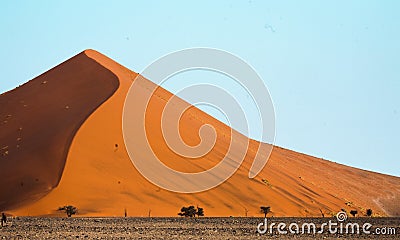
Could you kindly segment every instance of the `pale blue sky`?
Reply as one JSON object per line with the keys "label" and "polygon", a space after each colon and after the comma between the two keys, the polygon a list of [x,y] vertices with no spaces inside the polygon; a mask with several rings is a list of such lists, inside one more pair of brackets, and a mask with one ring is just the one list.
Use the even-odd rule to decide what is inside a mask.
{"label": "pale blue sky", "polygon": [[[225,1],[173,2],[144,1],[140,3],[117,1],[113,4],[108,1],[62,1],[0,1],[0,40],[1,66],[0,93],[11,89],[38,75],[87,48],[96,49],[138,73],[157,58],[170,52],[191,47],[209,47],[222,49],[239,56],[253,66],[264,80],[269,89],[275,105],[276,117],[276,144],[280,146],[356,167],[400,176],[398,151],[400,143],[400,1],[252,1]],[[174,86],[166,86],[173,91]]]}

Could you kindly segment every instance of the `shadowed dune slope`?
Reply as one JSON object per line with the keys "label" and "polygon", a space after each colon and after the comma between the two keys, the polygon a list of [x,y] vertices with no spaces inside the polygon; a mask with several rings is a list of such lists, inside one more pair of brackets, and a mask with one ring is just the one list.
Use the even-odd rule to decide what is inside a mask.
{"label": "shadowed dune slope", "polygon": [[[55,179],[51,188],[41,189],[30,186],[41,198],[16,206],[3,194],[0,199],[3,203],[2,209],[14,215],[60,215],[56,210],[59,206],[70,204],[78,207],[80,216],[123,216],[125,209],[129,216],[175,216],[182,206],[198,205],[204,208],[206,216],[260,216],[259,209],[260,205],[270,205],[273,216],[317,216],[334,214],[342,208],[349,210],[356,209],[362,214],[369,207],[378,215],[400,215],[400,178],[349,167],[281,148],[275,147],[266,166],[256,178],[248,179],[248,172],[258,145],[262,148],[269,146],[249,139],[241,135],[237,140],[238,147],[233,150],[233,156],[239,156],[243,145],[250,144],[243,163],[236,173],[227,181],[215,188],[197,194],[183,194],[166,191],[148,182],[134,167],[127,154],[122,134],[122,114],[125,98],[132,81],[138,75],[92,49],[78,55],[80,62],[95,61],[104,68],[87,68],[88,75],[78,77],[82,82],[99,75],[103,76],[111,72],[118,78],[119,84],[118,90],[90,115],[75,134],[70,145],[63,142],[56,142],[57,146],[69,149],[66,162],[60,160],[61,164],[53,171],[45,170],[48,166],[36,166],[39,159],[32,159],[28,168],[35,166],[44,176],[49,175]],[[185,106],[190,107],[183,115],[179,123],[179,127],[183,140],[188,144],[194,146],[200,142],[198,131],[203,124],[213,125],[217,133],[216,144],[210,152],[195,160],[182,157],[170,150],[163,139],[160,121],[162,111],[167,102],[173,95],[162,88],[158,88],[150,101],[146,115],[146,129],[152,149],[164,163],[174,169],[186,172],[199,172],[214,166],[220,161],[228,150],[232,129],[177,97],[172,100],[175,106]],[[84,99],[71,92],[63,91],[62,95],[64,99],[81,98],[78,105],[71,104],[70,110],[80,108],[84,116],[90,112],[83,104],[98,97],[98,93],[87,94]],[[137,97],[138,101],[155,85],[146,79],[137,78],[139,89]],[[28,166],[24,163],[3,165],[14,176],[19,176],[19,165]],[[31,118],[29,114],[16,107],[12,107],[16,114],[21,114],[15,119]],[[27,84],[14,91],[31,95],[31,87]],[[18,197],[34,196],[33,193],[19,191],[13,194]],[[48,153],[49,147],[44,144],[37,147],[37,151]],[[57,98],[48,97],[48,103],[53,108],[58,101],[49,101]],[[146,159],[146,155],[138,151],[136,157]],[[0,140],[5,136],[18,137],[10,133],[4,135],[2,131]],[[47,129],[49,124],[43,123],[38,129]],[[65,162],[65,166],[58,185],[57,182]],[[52,118],[51,125],[61,120]],[[67,130],[60,126],[59,133],[63,133]],[[70,79],[57,82],[61,86]],[[168,127],[174,127],[177,123],[167,123]],[[61,71],[57,76],[58,80],[65,73]],[[35,140],[39,142],[44,141],[44,136]],[[106,88],[103,83],[99,83],[99,88]],[[211,136],[206,135],[204,140],[210,140]],[[6,93],[2,98],[8,97],[10,93]],[[48,155],[42,158],[50,161]],[[1,185],[2,193],[6,185]],[[51,71],[58,71],[59,66]],[[76,57],[69,61],[76,61]]]}
{"label": "shadowed dune slope", "polygon": [[75,134],[86,118],[103,102],[115,92],[119,85],[119,81],[115,75],[82,53],[30,81],[22,86],[0,96],[0,174],[1,178],[0,185],[0,210],[26,204],[38,199],[57,186],[63,170],[70,145]]}

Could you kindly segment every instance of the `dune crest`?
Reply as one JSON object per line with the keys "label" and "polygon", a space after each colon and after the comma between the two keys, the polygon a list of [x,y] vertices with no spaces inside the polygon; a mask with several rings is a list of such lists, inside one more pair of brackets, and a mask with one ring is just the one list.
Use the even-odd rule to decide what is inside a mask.
{"label": "dune crest", "polygon": [[[229,180],[217,187],[204,192],[193,194],[183,194],[166,191],[148,182],[136,169],[130,160],[125,148],[122,132],[122,114],[125,97],[133,80],[138,75],[107,57],[93,50],[88,50],[67,61],[64,65],[74,64],[85,69],[82,74],[74,69],[62,69],[63,65],[58,66],[21,87],[13,91],[0,96],[0,103],[12,102],[37,94],[34,84],[39,84],[43,77],[60,79],[66,74],[80,83],[99,81],[110,82],[111,87],[102,94],[91,90],[83,96],[72,91],[60,91],[55,94],[42,95],[48,110],[61,108],[56,99],[72,99],[77,101],[70,104],[63,103],[63,111],[80,110],[82,117],[74,129],[68,133],[71,138],[71,144],[60,141],[54,141],[54,149],[68,149],[66,158],[59,157],[58,164],[49,172],[42,167],[34,167],[40,159],[21,160],[25,164],[14,164],[7,162],[11,154],[0,158],[1,171],[10,173],[9,177],[20,176],[20,166],[29,166],[22,174],[42,177],[49,174],[49,184],[40,188],[29,186],[32,191],[18,191],[0,195],[0,210],[16,215],[60,215],[57,208],[66,204],[70,204],[78,207],[80,216],[123,216],[126,209],[129,216],[176,216],[181,206],[198,205],[204,208],[206,216],[260,216],[259,209],[260,205],[270,205],[273,216],[321,216],[321,211],[327,216],[335,213],[341,209],[356,209],[363,213],[368,208],[381,215],[400,215],[400,178],[349,167],[281,148],[275,146],[266,167],[253,179],[248,179],[248,172],[254,156],[254,150],[260,143],[242,136],[239,141],[249,142],[250,146],[243,164]],[[205,123],[213,125],[217,131],[217,142],[209,153],[193,161],[178,155],[169,149],[163,139],[160,124],[161,112],[173,94],[159,87],[151,100],[146,115],[146,124],[152,127],[147,129],[151,146],[165,164],[174,169],[186,172],[198,172],[215,166],[222,158],[228,149],[231,131],[229,127],[193,106],[184,114],[179,125],[184,141],[195,146],[199,141],[198,130]],[[17,120],[48,114],[45,110],[25,112],[19,107],[12,105],[0,110],[4,116],[13,110]],[[19,136],[17,131],[1,131],[0,147]],[[37,129],[48,129],[50,123],[54,124],[60,134],[68,131],[55,123],[57,119],[51,118],[49,122],[38,121]],[[46,153],[53,149],[41,142],[44,138],[34,138],[39,144],[35,151]],[[142,78],[140,84],[145,92],[155,84]],[[32,149],[23,149],[22,144],[20,149],[27,157],[34,153]],[[63,89],[66,81],[53,81],[49,82]],[[172,100],[178,105],[190,105],[184,101],[176,98]],[[51,161],[51,156],[44,155],[40,158],[46,163]],[[3,184],[0,188],[0,192],[14,189]],[[94,86],[80,85],[80,91],[85,91]],[[28,199],[20,204],[14,204],[15,199]],[[99,84],[98,91],[106,89],[103,84]],[[88,67],[88,62],[95,62],[96,66]],[[3,129],[11,129],[2,124]]]}

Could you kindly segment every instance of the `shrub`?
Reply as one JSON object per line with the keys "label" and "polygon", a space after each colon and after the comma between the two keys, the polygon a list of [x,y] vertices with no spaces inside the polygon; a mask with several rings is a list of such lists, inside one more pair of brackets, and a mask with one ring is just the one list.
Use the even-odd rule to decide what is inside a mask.
{"label": "shrub", "polygon": [[372,212],[373,214],[372,209],[367,209],[366,211],[366,215],[370,217],[371,215],[372,217]]}
{"label": "shrub", "polygon": [[359,212],[356,210],[351,210],[350,213],[354,218],[357,214]]}

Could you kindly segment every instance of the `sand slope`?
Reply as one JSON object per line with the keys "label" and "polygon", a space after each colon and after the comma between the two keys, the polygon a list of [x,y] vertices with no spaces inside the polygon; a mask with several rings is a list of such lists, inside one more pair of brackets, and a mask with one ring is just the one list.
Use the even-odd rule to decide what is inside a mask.
{"label": "sand slope", "polygon": [[57,185],[61,176],[72,139],[81,125],[90,114],[118,89],[119,81],[114,74],[83,54],[79,54],[67,61],[18,88],[0,96],[0,170],[0,209],[14,207],[34,200],[41,197]]}
{"label": "sand slope", "polygon": [[[400,215],[400,178],[366,171],[342,165],[298,153],[278,147],[274,147],[270,160],[262,172],[254,180],[247,177],[258,142],[250,140],[250,148],[242,166],[228,181],[217,187],[204,192],[193,194],[178,194],[161,189],[145,180],[132,164],[126,152],[122,135],[122,110],[126,94],[136,74],[101,54],[92,50],[87,50],[63,64],[68,64],[72,61],[98,63],[90,67],[83,66],[88,73],[84,76],[74,69],[61,71],[59,66],[17,89],[0,96],[0,102],[10,102],[13,95],[24,98],[33,92],[33,86],[37,79],[56,71],[58,79],[69,73],[73,77],[56,82],[61,89],[71,79],[82,81],[104,81],[96,84],[79,86],[80,91],[93,91],[88,89],[95,85],[101,90],[81,94],[74,91],[60,91],[55,95],[43,95],[52,114],[57,112],[58,102],[54,99],[73,99],[77,101],[69,110],[79,108],[80,114],[67,115],[61,120],[47,115],[42,125],[38,124],[37,129],[48,129],[53,123],[59,134],[72,135],[72,142],[48,140],[46,136],[33,139],[42,144],[35,147],[36,151],[48,153],[51,143],[58,149],[69,149],[66,161],[62,154],[58,157],[44,155],[40,159],[28,158],[34,150],[21,148],[24,157],[16,157],[20,163],[5,163],[12,153],[0,158],[1,172],[16,176],[50,176],[46,187],[24,186],[24,191],[14,191],[14,185],[0,184],[0,191],[8,193],[0,195],[0,209],[16,215],[60,215],[56,210],[60,205],[71,204],[78,207],[80,215],[101,216],[122,216],[126,208],[129,216],[175,216],[181,207],[190,204],[203,207],[207,216],[244,216],[246,211],[248,216],[260,216],[259,205],[270,205],[274,216],[321,216],[320,210],[327,215],[335,213],[341,209],[357,209],[362,212],[371,207],[375,213],[382,215]],[[163,140],[159,121],[162,109],[173,94],[159,87],[149,104],[149,110],[146,114],[146,124],[152,127],[147,129],[152,147],[165,164],[177,170],[188,172],[198,172],[216,165],[227,151],[230,137],[230,128],[194,107],[185,112],[179,125],[183,138],[188,144],[195,145],[199,142],[198,129],[205,123],[213,125],[217,130],[217,143],[210,153],[194,161],[183,158],[170,150]],[[43,116],[43,112],[24,112],[16,106],[10,106],[4,112],[2,107],[0,113],[6,116],[11,109],[17,120],[30,119],[34,116]],[[10,139],[15,139],[18,134],[3,126],[0,135],[1,148]],[[56,125],[70,121],[81,116],[74,127],[75,131],[68,132],[68,127]],[[141,78],[140,86],[146,91],[155,85],[149,81]],[[180,99],[174,99],[176,105],[189,105]],[[47,164],[52,161],[57,161],[56,167],[48,168]],[[249,140],[242,135],[238,143],[245,143]],[[119,83],[118,88],[110,98],[109,95]],[[30,199],[19,204],[20,199]],[[119,79],[116,86],[113,79]],[[20,180],[14,180],[13,184],[17,184]],[[19,169],[25,167],[25,172]]]}

